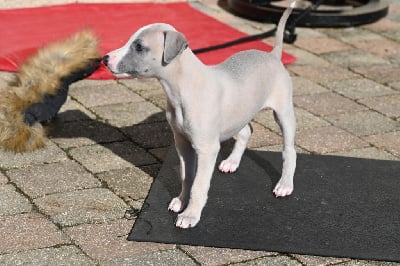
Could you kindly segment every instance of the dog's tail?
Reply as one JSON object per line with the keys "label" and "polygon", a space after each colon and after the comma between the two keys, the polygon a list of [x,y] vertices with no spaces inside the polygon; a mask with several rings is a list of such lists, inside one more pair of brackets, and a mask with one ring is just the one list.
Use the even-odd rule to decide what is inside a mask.
{"label": "dog's tail", "polygon": [[280,19],[277,29],[275,37],[275,44],[273,50],[270,52],[278,58],[281,59],[282,53],[283,37],[287,20],[296,4],[296,1],[293,1],[285,11]]}

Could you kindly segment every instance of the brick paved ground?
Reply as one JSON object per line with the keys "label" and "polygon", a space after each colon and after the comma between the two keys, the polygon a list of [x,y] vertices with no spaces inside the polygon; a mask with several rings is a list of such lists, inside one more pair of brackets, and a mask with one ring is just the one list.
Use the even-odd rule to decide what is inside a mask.
{"label": "brick paved ground", "polygon": [[[253,265],[400,265],[392,263],[274,253],[148,243],[134,243],[125,240],[134,221],[123,219],[124,212],[129,206],[140,207],[163,161],[166,149],[173,143],[164,114],[165,100],[161,87],[155,80],[96,81],[86,80],[71,86],[68,102],[64,105],[51,138],[44,149],[27,154],[0,153],[0,265],[17,265],[25,263],[35,265],[222,265],[230,264]],[[285,45],[285,50],[297,56],[297,62],[289,67],[295,86],[294,95],[298,124],[296,144],[299,151],[360,157],[400,160],[400,1],[392,2],[389,16],[373,24],[349,29],[298,29],[298,41],[293,45]],[[255,133],[250,143],[250,147],[274,150],[278,149],[282,139],[270,111],[262,111],[254,120]],[[232,16],[217,5],[215,0],[190,3],[206,13],[247,33],[256,33],[271,26],[248,21]],[[72,2],[76,0],[2,0],[0,8],[6,8]],[[9,78],[9,73],[0,73],[0,81]]]}

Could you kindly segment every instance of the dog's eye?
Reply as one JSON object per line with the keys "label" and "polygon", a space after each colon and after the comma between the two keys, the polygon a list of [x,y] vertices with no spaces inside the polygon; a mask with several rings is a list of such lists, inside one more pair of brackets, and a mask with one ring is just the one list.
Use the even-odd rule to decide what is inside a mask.
{"label": "dog's eye", "polygon": [[141,43],[137,43],[136,42],[135,49],[137,52],[142,52],[143,50],[143,45]]}

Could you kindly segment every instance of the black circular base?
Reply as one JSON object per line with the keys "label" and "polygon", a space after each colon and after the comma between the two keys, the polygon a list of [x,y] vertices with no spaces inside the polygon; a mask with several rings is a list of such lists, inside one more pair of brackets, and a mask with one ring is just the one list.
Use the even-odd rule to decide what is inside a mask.
{"label": "black circular base", "polygon": [[[344,27],[355,26],[374,22],[386,16],[388,12],[388,3],[384,0],[325,0],[316,10],[312,10],[309,14],[301,18],[296,24],[297,26],[314,27]],[[228,7],[236,14],[257,21],[272,23],[277,23],[289,2],[262,0],[228,0]],[[299,0],[300,7],[296,7],[293,11],[290,19],[293,20],[306,10],[308,6],[312,5],[315,1]]]}

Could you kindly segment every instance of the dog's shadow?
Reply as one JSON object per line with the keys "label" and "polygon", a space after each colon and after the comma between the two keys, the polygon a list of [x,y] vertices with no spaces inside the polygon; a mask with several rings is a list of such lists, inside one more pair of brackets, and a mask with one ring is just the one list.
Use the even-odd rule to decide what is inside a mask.
{"label": "dog's shadow", "polygon": [[[128,162],[144,171],[152,177],[156,177],[164,156],[163,148],[167,148],[173,144],[173,135],[165,118],[164,112],[155,113],[139,123],[124,127],[116,127],[109,124],[92,118],[80,110],[75,109],[62,112],[58,114],[49,127],[49,131],[48,136],[60,146],[67,151],[71,149],[87,145],[99,144],[108,149],[113,153]],[[141,160],[140,155],[147,157]],[[139,151],[136,156],[132,153]]]}

